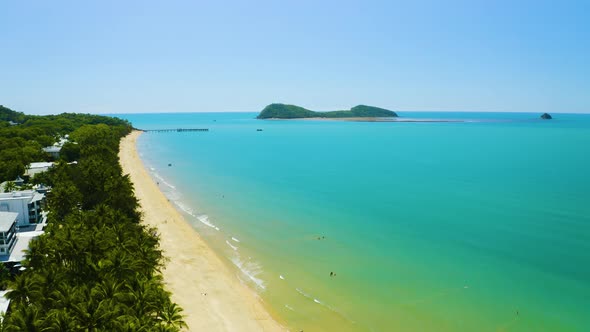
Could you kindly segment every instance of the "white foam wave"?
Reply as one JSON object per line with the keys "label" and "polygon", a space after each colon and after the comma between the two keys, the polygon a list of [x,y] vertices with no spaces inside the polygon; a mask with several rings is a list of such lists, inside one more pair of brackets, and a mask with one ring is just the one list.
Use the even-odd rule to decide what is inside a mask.
{"label": "white foam wave", "polygon": [[296,291],[300,294],[306,297],[314,302],[318,304],[324,304],[321,301],[310,295],[298,288],[295,288]]}
{"label": "white foam wave", "polygon": [[293,311],[295,311],[292,307],[287,304],[285,304],[285,307],[290,310]]}
{"label": "white foam wave", "polygon": [[231,237],[232,240],[239,243],[240,242],[237,238],[233,237]]}
{"label": "white foam wave", "polygon": [[162,177],[156,172],[153,172],[153,176],[157,179],[160,180],[158,181],[173,189],[175,189],[177,188],[173,185],[169,183]]}
{"label": "white foam wave", "polygon": [[258,263],[250,261],[251,262],[245,262],[241,261],[239,257],[235,257],[231,259],[232,263],[237,266],[242,273],[246,276],[255,284],[264,291],[266,289],[265,282],[261,279],[257,277],[262,271],[262,267]]}
{"label": "white foam wave", "polygon": [[194,217],[196,217],[195,213],[194,212],[190,207],[179,201],[174,201],[174,202],[181,210],[190,215]]}
{"label": "white foam wave", "polygon": [[339,315],[352,323],[356,323],[356,322],[343,313],[337,309],[321,301],[309,294],[298,288],[296,288],[296,291],[305,297],[311,300],[314,302],[323,306]]}
{"label": "white foam wave", "polygon": [[196,217],[199,221],[208,226],[217,230],[217,231],[221,230],[217,226],[210,222],[208,216],[204,214],[196,216]]}
{"label": "white foam wave", "polygon": [[194,217],[202,223],[208,226],[217,230],[217,231],[221,230],[217,226],[210,222],[208,216],[205,214],[197,215],[192,208],[184,204],[183,202],[179,201],[174,201],[174,202],[181,210],[190,215]]}
{"label": "white foam wave", "polygon": [[226,240],[226,242],[228,245],[229,246],[235,251],[239,250],[238,249],[238,247],[232,245],[230,242]]}
{"label": "white foam wave", "polygon": [[280,275],[279,278],[283,280],[285,280],[285,277],[282,275]]}
{"label": "white foam wave", "polygon": [[296,288],[296,291],[305,297],[313,300],[314,298],[310,295],[306,293],[302,290],[298,288]]}

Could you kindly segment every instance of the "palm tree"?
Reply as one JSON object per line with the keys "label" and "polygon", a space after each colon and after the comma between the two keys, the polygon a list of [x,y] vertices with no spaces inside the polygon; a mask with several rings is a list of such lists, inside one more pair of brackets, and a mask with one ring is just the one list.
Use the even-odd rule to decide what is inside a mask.
{"label": "palm tree", "polygon": [[103,300],[112,299],[118,302],[122,300],[125,296],[123,283],[116,280],[110,277],[108,277],[93,288],[91,292],[92,296],[102,301]]}
{"label": "palm tree", "polygon": [[57,332],[67,332],[75,330],[76,322],[75,318],[70,315],[66,310],[62,309],[52,309],[48,314],[45,322],[47,326],[44,330],[48,331]]}
{"label": "palm tree", "polygon": [[11,192],[16,190],[17,188],[16,184],[12,181],[7,181],[5,185],[4,186],[4,192]]}
{"label": "palm tree", "polygon": [[[86,297],[81,302],[74,304],[72,313],[78,318],[79,328],[91,332],[102,328],[103,326],[117,317],[117,310],[112,310],[111,301],[107,300],[99,301],[95,299]],[[90,294],[86,294],[87,297]]]}
{"label": "palm tree", "polygon": [[16,277],[14,282],[11,283],[12,290],[7,293],[6,297],[16,304],[22,304],[29,305],[33,299],[41,295],[41,291],[42,287],[38,275],[33,275],[25,273]]}
{"label": "palm tree", "polygon": [[71,310],[74,304],[80,301],[78,297],[78,294],[73,287],[71,287],[68,282],[63,282],[56,285],[55,289],[49,294],[49,298],[51,302],[51,307],[58,309]]}
{"label": "palm tree", "polygon": [[0,264],[0,290],[5,290],[10,278],[10,273],[8,269],[3,265],[5,264]]}
{"label": "palm tree", "polygon": [[19,305],[15,311],[11,312],[7,319],[5,327],[5,331],[10,332],[17,332],[24,331],[33,332],[42,331],[43,321],[40,316],[40,311],[36,306],[32,305],[25,306]]}
{"label": "palm tree", "polygon": [[157,300],[159,297],[158,291],[161,289],[156,287],[154,283],[144,278],[135,280],[133,286],[127,285],[129,291],[128,296],[128,302],[135,312],[138,317],[149,315],[157,309]]}
{"label": "palm tree", "polygon": [[168,299],[168,304],[164,305],[163,310],[159,313],[159,317],[163,325],[167,327],[186,328],[188,327],[185,321],[183,320],[184,316],[182,315],[183,309],[175,303],[171,302]]}

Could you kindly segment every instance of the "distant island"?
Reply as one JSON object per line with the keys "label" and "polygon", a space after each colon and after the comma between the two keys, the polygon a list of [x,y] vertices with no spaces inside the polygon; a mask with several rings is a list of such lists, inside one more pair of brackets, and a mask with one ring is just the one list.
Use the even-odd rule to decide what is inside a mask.
{"label": "distant island", "polygon": [[288,119],[311,118],[325,118],[329,119],[334,118],[374,118],[397,117],[398,115],[393,111],[377,107],[362,105],[355,106],[349,110],[341,110],[325,112],[318,112],[306,109],[300,106],[276,103],[266,106],[257,117],[257,119]]}
{"label": "distant island", "polygon": [[546,113],[545,113],[543,114],[542,114],[540,118],[544,120],[548,120],[552,119],[552,116],[550,114]]}

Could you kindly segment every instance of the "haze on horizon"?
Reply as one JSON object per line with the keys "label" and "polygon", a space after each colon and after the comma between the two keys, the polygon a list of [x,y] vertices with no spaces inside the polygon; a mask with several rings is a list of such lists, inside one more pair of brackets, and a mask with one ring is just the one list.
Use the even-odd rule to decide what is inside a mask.
{"label": "haze on horizon", "polygon": [[410,3],[398,1],[231,1],[216,2],[186,1],[104,1],[86,2],[57,0],[3,2],[0,6],[0,104],[31,114],[71,112],[110,113],[256,111],[273,102],[291,103],[317,110],[349,108],[360,103],[396,110],[488,111],[590,113],[590,45],[588,41],[590,1],[414,1]]}

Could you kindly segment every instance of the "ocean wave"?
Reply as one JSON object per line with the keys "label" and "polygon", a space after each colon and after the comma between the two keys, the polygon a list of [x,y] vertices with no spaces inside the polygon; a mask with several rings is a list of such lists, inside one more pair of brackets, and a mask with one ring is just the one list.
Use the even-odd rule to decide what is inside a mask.
{"label": "ocean wave", "polygon": [[305,292],[299,288],[296,288],[296,291],[305,297],[309,299],[318,304],[325,305],[323,306],[329,307],[324,304],[324,303],[317,299],[313,296]]}
{"label": "ocean wave", "polygon": [[300,288],[296,288],[296,291],[305,297],[309,299],[314,300],[313,296],[310,295],[306,293],[302,290]]}
{"label": "ocean wave", "polygon": [[235,251],[239,250],[238,249],[238,247],[234,246],[233,246],[227,239],[226,242],[228,245],[229,246]]}
{"label": "ocean wave", "polygon": [[197,217],[194,212],[192,208],[191,208],[180,201],[174,201],[174,204],[178,206],[182,211],[194,217]]}
{"label": "ocean wave", "polygon": [[324,307],[337,314],[351,323],[355,324],[357,323],[342,312],[334,307],[327,304],[323,302],[311,295],[305,292],[299,288],[296,288],[296,291],[303,296]]}
{"label": "ocean wave", "polygon": [[285,307],[290,310],[293,311],[295,311],[294,308],[293,308],[287,304],[285,304]]}
{"label": "ocean wave", "polygon": [[283,275],[279,275],[279,278],[283,280],[285,280],[285,277]]}
{"label": "ocean wave", "polygon": [[158,180],[159,180],[158,182],[162,183],[167,186],[173,189],[176,189],[176,187],[168,182],[158,173],[154,171],[152,171],[152,175]]}
{"label": "ocean wave", "polygon": [[257,277],[262,271],[261,265],[255,262],[244,262],[238,257],[234,257],[231,261],[246,277],[262,290],[266,290],[265,281]]}
{"label": "ocean wave", "polygon": [[209,221],[209,217],[205,214],[202,214],[195,217],[202,223],[208,226],[217,230],[218,231],[220,230],[219,227],[218,227]]}
{"label": "ocean wave", "polygon": [[231,237],[232,240],[239,243],[240,242],[237,238],[233,237]]}
{"label": "ocean wave", "polygon": [[208,216],[205,214],[197,215],[192,208],[180,201],[174,201],[174,204],[178,206],[182,211],[194,217],[202,223],[208,226],[217,230],[217,231],[221,230],[217,226],[210,222]]}

